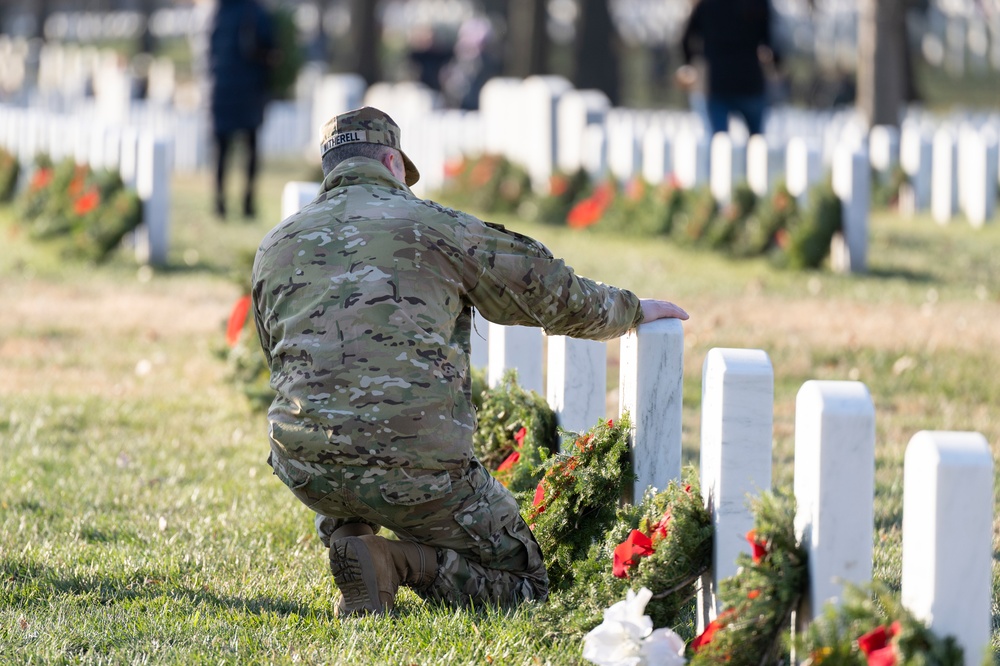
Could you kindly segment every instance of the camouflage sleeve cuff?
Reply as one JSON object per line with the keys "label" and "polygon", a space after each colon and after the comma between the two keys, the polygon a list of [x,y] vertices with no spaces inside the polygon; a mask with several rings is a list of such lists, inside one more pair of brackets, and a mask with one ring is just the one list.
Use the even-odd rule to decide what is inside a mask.
{"label": "camouflage sleeve cuff", "polygon": [[630,292],[629,292],[632,296],[636,298],[637,305],[636,308],[636,313],[633,320],[632,324],[632,328],[635,328],[639,325],[644,321],[644,314],[640,299]]}

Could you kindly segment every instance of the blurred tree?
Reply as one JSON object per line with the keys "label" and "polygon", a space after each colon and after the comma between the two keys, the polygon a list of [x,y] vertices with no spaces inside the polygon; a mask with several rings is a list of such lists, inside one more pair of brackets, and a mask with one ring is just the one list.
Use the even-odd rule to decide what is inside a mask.
{"label": "blurred tree", "polygon": [[379,3],[373,0],[350,0],[351,29],[352,39],[351,57],[353,62],[348,63],[348,69],[361,75],[370,85],[381,80],[379,50],[381,43],[381,32],[376,10]]}
{"label": "blurred tree", "polygon": [[548,48],[548,39],[546,27],[547,15],[547,2],[543,0],[508,0],[507,11],[507,39],[505,59],[505,74],[509,76],[524,77],[547,72]]}
{"label": "blurred tree", "polygon": [[871,125],[899,125],[900,114],[904,104],[916,97],[909,51],[906,17],[907,0],[861,0],[859,8],[857,106]]}
{"label": "blurred tree", "polygon": [[597,89],[607,94],[613,106],[619,102],[619,58],[616,35],[608,8],[608,0],[579,0],[579,11],[576,35],[573,83],[577,89]]}

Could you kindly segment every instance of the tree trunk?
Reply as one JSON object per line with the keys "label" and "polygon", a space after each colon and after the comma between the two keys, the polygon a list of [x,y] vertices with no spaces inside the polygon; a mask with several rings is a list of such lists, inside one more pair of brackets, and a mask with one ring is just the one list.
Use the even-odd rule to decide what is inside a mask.
{"label": "tree trunk", "polygon": [[608,8],[608,0],[580,0],[580,12],[577,25],[575,56],[576,69],[573,83],[577,89],[598,89],[605,93],[613,105],[617,104],[619,99],[619,61],[615,33]]}
{"label": "tree trunk", "polygon": [[907,82],[907,76],[913,76],[907,65],[907,54],[908,44],[905,18],[906,0],[860,0],[858,36],[858,87],[857,106],[871,126],[886,125],[898,126],[903,105],[913,88],[912,82]]}
{"label": "tree trunk", "polygon": [[506,48],[506,72],[507,76],[522,77],[545,73],[547,69],[548,51],[548,42],[546,26],[547,14],[547,3],[543,0],[508,0],[507,18],[508,26],[508,36]]}
{"label": "tree trunk", "polygon": [[381,78],[379,52],[381,41],[381,33],[376,11],[378,3],[374,0],[351,0],[351,13],[353,70],[364,78],[369,85],[379,82]]}

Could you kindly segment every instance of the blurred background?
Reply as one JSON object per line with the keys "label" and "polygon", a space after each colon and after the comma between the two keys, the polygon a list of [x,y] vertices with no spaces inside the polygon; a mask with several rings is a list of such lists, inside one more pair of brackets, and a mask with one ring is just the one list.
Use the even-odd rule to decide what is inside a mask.
{"label": "blurred background", "polygon": [[[440,93],[443,106],[475,109],[481,84],[491,76],[561,75],[579,89],[600,89],[616,105],[640,108],[685,107],[688,95],[674,84],[674,72],[681,63],[679,40],[692,3],[688,0],[264,0],[279,19],[283,55],[281,77],[276,77],[275,96],[289,98],[295,94],[295,80],[303,70],[325,73],[353,72],[369,83],[419,81]],[[770,79],[772,101],[814,109],[853,104],[866,93],[858,88],[859,70],[882,67],[882,76],[904,82],[902,103],[919,103],[929,108],[1000,106],[1000,0],[773,0],[775,39],[785,59]],[[120,53],[133,76],[134,97],[149,95],[148,70],[152,57],[168,58],[175,70],[172,85],[151,92],[170,96],[179,107],[200,106],[206,31],[216,0],[6,0],[0,4],[0,32],[7,37],[0,49],[0,96],[27,95],[39,78],[39,52],[44,43],[110,48]],[[866,48],[865,41],[875,41],[879,48]]]}

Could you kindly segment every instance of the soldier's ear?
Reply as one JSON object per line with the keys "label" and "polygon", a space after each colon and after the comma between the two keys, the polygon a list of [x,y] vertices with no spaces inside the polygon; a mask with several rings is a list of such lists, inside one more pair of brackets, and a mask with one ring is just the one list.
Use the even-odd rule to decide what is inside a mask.
{"label": "soldier's ear", "polygon": [[399,151],[393,149],[387,151],[382,155],[381,162],[398,180],[405,182],[405,165]]}

